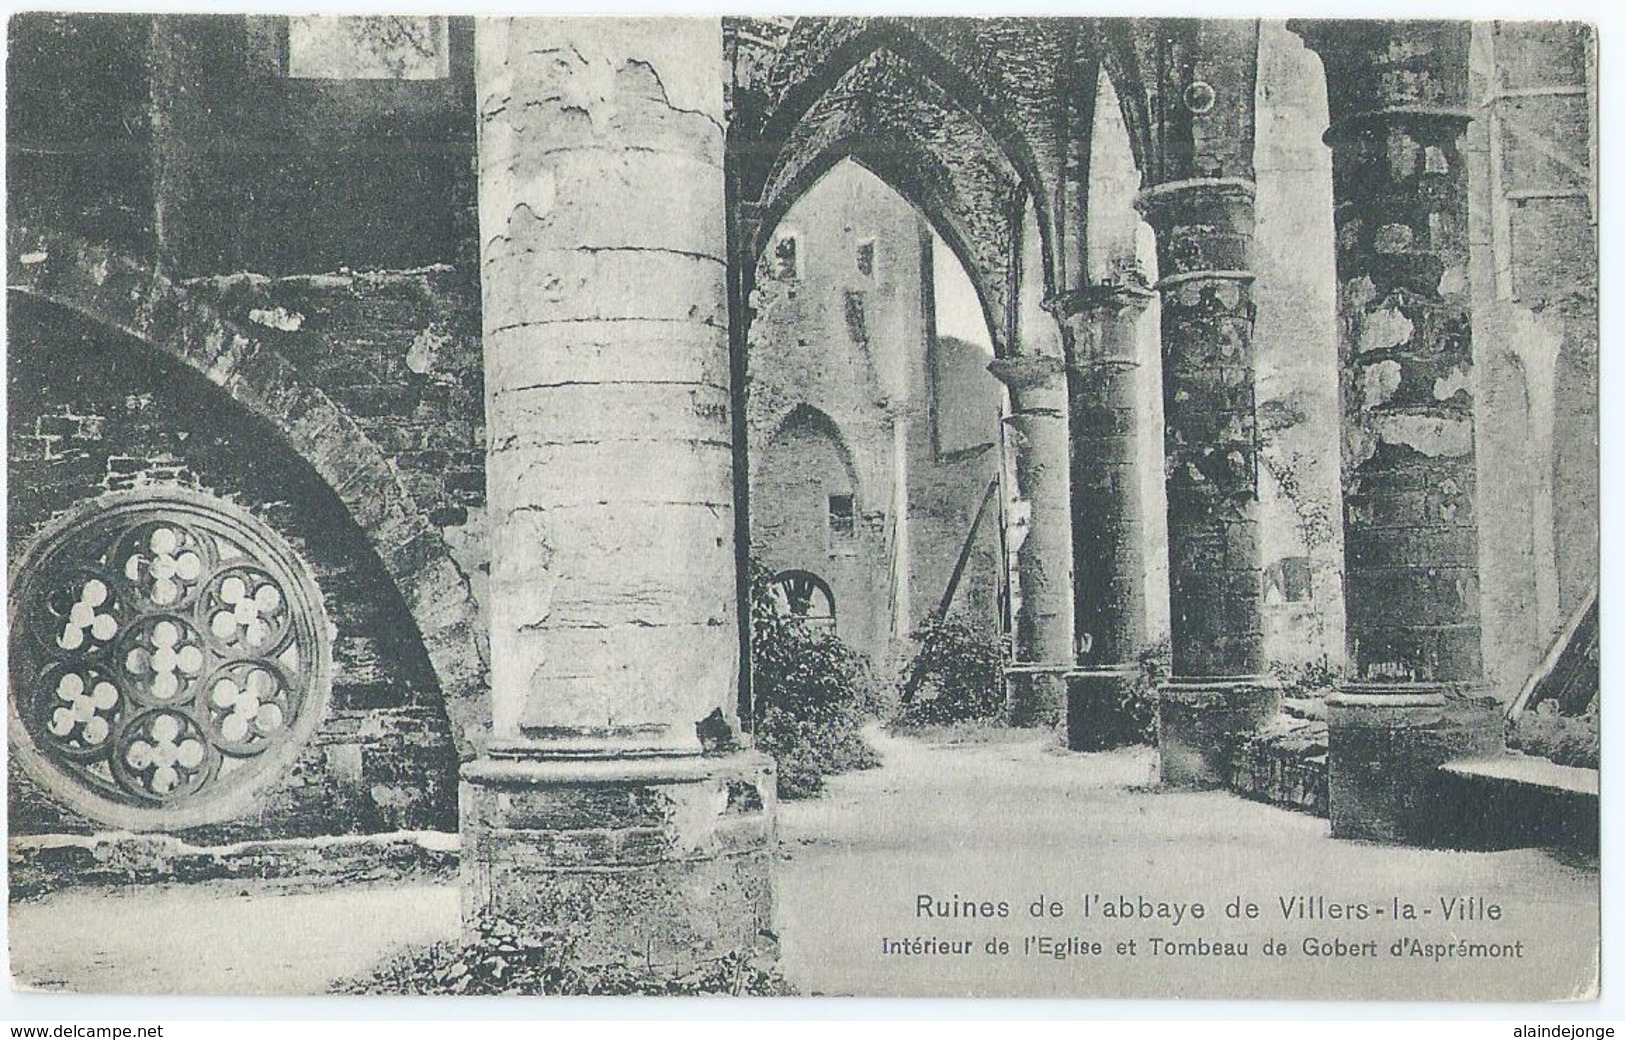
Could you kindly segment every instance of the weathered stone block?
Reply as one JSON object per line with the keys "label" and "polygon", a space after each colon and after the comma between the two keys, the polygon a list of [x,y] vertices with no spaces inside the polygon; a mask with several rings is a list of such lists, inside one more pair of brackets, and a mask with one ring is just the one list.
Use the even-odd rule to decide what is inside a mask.
{"label": "weathered stone block", "polygon": [[1066,679],[1066,739],[1068,748],[1075,751],[1090,751],[1111,748],[1130,741],[1132,737],[1126,732],[1122,709],[1138,677],[1137,672],[1132,666],[1111,668],[1107,667],[1071,673]]}
{"label": "weathered stone block", "polygon": [[[1246,797],[1301,810],[1324,817],[1328,812],[1327,779],[1327,730],[1323,703],[1283,702],[1281,712],[1241,740],[1234,756],[1229,784],[1232,790]],[[1305,717],[1305,707],[1321,717]]]}
{"label": "weathered stone block", "polygon": [[1234,754],[1239,743],[1276,712],[1279,688],[1269,679],[1248,677],[1233,679],[1171,679],[1159,690],[1157,714],[1160,782],[1166,786],[1186,788],[1222,787],[1228,785]]}
{"label": "weathered stone block", "polygon": [[606,962],[632,956],[663,966],[686,966],[764,944],[771,925],[772,815],[775,791],[771,762],[756,752],[720,757],[660,757],[576,759],[507,757],[486,759],[463,768],[462,796],[464,923],[471,932],[487,921],[504,920],[515,926],[522,941],[533,943],[565,939],[582,963]]}
{"label": "weathered stone block", "polygon": [[1432,844],[1441,833],[1442,782],[1438,768],[1451,759],[1500,751],[1504,746],[1502,717],[1497,703],[1475,696],[1469,688],[1413,683],[1359,683],[1343,687],[1329,699],[1328,788],[1333,836],[1396,843]]}

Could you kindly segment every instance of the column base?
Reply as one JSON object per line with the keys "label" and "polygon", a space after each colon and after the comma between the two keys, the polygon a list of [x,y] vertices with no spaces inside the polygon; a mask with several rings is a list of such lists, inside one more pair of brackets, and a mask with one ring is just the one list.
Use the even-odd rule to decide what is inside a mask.
{"label": "column base", "polygon": [[1276,713],[1280,688],[1269,676],[1244,676],[1236,677],[1176,677],[1168,679],[1158,690],[1157,721],[1160,783],[1167,788],[1210,789],[1228,786],[1233,756],[1240,739]]}
{"label": "column base", "polygon": [[774,779],[771,758],[753,751],[716,756],[672,755],[550,757],[509,747],[463,766],[460,804],[464,931],[470,936],[489,923],[504,921],[525,945],[566,944],[577,964],[600,964],[627,960],[680,970],[737,951],[771,951]]}
{"label": "column base", "polygon": [[1052,727],[1060,723],[1067,703],[1067,675],[1076,667],[1070,664],[1058,665],[1012,664],[1005,668],[1005,681],[1010,724],[1015,727],[1032,728]]}
{"label": "column base", "polygon": [[1504,726],[1499,704],[1470,685],[1428,683],[1345,683],[1328,700],[1328,792],[1332,835],[1339,838],[1421,845],[1441,844],[1453,830],[1452,821],[1441,818],[1442,786],[1438,768],[1451,759],[1473,755],[1495,753],[1504,749]]}
{"label": "column base", "polygon": [[1077,669],[1068,674],[1066,694],[1067,747],[1074,751],[1098,751],[1122,746],[1135,741],[1139,735],[1133,722],[1127,715],[1127,706],[1141,674],[1140,669],[1130,664]]}

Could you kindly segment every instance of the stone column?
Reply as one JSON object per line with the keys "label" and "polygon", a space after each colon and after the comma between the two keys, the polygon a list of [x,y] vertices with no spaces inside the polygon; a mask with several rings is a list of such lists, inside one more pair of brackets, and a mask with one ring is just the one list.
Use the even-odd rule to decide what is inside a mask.
{"label": "stone column", "polygon": [[1067,740],[1071,750],[1095,750],[1110,743],[1117,709],[1139,673],[1135,654],[1145,641],[1144,538],[1140,514],[1140,480],[1137,445],[1140,366],[1137,326],[1154,294],[1141,283],[1125,282],[1091,286],[1064,292],[1049,302],[1051,310],[1068,330],[1072,353],[1067,372],[1070,424],[1074,628],[1078,667],[1068,679]]}
{"label": "stone column", "polygon": [[1074,668],[1071,572],[1071,510],[1069,493],[1067,395],[1063,357],[1037,355],[1003,358],[990,363],[989,370],[1009,388],[1010,414],[1005,421],[1010,433],[1018,497],[1028,505],[1027,530],[1016,557],[1020,604],[1013,622],[1014,661],[1007,669],[1012,724],[1019,726],[1050,726],[1060,720],[1065,698],[1066,675]]}
{"label": "stone column", "polygon": [[908,450],[909,416],[904,406],[894,410],[889,418],[891,430],[892,450],[891,545],[890,619],[887,660],[888,665],[908,652],[913,624],[911,616],[912,537],[909,503],[910,480]]}
{"label": "stone column", "polygon": [[1311,22],[1296,28],[1325,61],[1331,124],[1341,323],[1345,576],[1349,654],[1355,676],[1330,701],[1329,793],[1333,835],[1380,840],[1426,841],[1442,824],[1434,816],[1437,766],[1454,755],[1498,747],[1500,717],[1476,697],[1482,681],[1473,416],[1472,329],[1468,255],[1467,172],[1460,141],[1468,123],[1468,22]]}
{"label": "stone column", "polygon": [[722,159],[720,25],[716,19],[486,19],[477,28],[480,212],[492,573],[489,585],[493,733],[487,756],[464,767],[461,811],[465,924],[506,919],[529,941],[567,940],[583,962],[625,956],[677,965],[749,946],[770,922],[771,778],[758,754],[721,752],[733,730],[737,632]]}
{"label": "stone column", "polygon": [[1172,672],[1159,697],[1159,751],[1163,783],[1179,786],[1219,786],[1226,782],[1234,739],[1274,712],[1277,692],[1263,674],[1260,549],[1254,378],[1252,268],[1254,186],[1249,178],[1227,177],[1170,181],[1143,190],[1135,203],[1158,234],[1171,612]]}

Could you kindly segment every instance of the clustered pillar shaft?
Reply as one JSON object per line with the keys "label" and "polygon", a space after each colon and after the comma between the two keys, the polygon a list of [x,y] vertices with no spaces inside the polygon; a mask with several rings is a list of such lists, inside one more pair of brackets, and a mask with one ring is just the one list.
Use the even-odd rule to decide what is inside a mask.
{"label": "clustered pillar shaft", "polygon": [[477,23],[481,242],[492,573],[489,587],[494,731],[489,756],[464,768],[463,814],[467,919],[514,918],[532,938],[566,937],[586,960],[630,951],[677,963],[747,945],[767,920],[771,789],[756,755],[702,757],[699,722],[712,717],[712,732],[735,707],[737,636],[723,170],[721,30],[716,19],[491,19]]}
{"label": "clustered pillar shaft", "polygon": [[1171,610],[1172,675],[1159,697],[1159,745],[1163,781],[1174,785],[1215,786],[1226,782],[1231,738],[1274,710],[1274,688],[1263,678],[1258,481],[1258,442],[1255,415],[1252,280],[1254,184],[1242,178],[1204,178],[1163,183],[1142,191],[1137,204],[1158,234]]}
{"label": "clustered pillar shaft", "polygon": [[1345,582],[1349,649],[1355,675],[1332,701],[1329,779],[1334,834],[1404,841],[1427,830],[1436,767],[1448,756],[1497,745],[1496,718],[1471,698],[1482,679],[1474,443],[1467,169],[1460,142],[1467,125],[1469,23],[1461,22],[1310,23],[1299,29],[1326,63],[1331,123],[1343,382]]}
{"label": "clustered pillar shaft", "polygon": [[1138,670],[1135,656],[1145,639],[1144,533],[1140,515],[1140,482],[1137,443],[1140,366],[1137,324],[1154,295],[1141,284],[1123,283],[1092,286],[1065,292],[1050,302],[1051,309],[1069,330],[1072,353],[1067,373],[1070,418],[1074,619],[1078,667],[1068,681],[1068,746],[1077,751],[1111,744],[1116,715]]}

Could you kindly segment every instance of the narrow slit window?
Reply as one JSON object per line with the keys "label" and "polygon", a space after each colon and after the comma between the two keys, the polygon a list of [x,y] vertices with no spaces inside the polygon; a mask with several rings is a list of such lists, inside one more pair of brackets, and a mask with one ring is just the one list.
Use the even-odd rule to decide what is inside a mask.
{"label": "narrow slit window", "polygon": [[828,527],[832,546],[838,542],[851,539],[856,536],[856,525],[854,496],[849,493],[833,493],[828,496]]}
{"label": "narrow slit window", "polygon": [[859,274],[866,278],[873,278],[875,272],[876,242],[872,237],[859,242],[856,249],[856,266]]}

